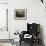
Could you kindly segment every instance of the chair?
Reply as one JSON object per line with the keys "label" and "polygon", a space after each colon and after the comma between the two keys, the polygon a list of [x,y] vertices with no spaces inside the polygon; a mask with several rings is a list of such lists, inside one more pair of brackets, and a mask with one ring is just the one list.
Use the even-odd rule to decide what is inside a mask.
{"label": "chair", "polygon": [[[34,42],[38,42],[39,44],[39,38],[40,28],[40,24],[33,23],[31,24],[27,23],[27,31],[22,31],[22,34],[18,35],[20,36],[20,45],[22,41],[25,41],[24,35],[27,34],[31,35],[32,36],[29,41],[31,41],[32,46]],[[27,37],[26,41],[28,39]]]}

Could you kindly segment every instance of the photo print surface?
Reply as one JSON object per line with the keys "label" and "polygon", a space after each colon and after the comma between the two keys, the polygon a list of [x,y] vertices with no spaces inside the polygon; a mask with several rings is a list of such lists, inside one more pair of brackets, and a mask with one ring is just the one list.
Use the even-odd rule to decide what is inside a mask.
{"label": "photo print surface", "polygon": [[14,18],[19,20],[20,18],[20,20],[28,18],[27,17],[27,9],[15,9],[14,13],[14,15],[15,13]]}

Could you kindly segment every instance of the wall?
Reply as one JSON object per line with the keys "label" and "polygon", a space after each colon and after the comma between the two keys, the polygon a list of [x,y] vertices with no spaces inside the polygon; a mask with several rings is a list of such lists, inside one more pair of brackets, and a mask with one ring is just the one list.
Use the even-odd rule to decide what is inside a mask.
{"label": "wall", "polygon": [[8,3],[8,0],[0,0],[0,3]]}

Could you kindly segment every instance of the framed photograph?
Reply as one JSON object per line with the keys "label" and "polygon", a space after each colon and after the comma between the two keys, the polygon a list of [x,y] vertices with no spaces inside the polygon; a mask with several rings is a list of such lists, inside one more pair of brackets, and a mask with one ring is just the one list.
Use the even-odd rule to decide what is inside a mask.
{"label": "framed photograph", "polygon": [[14,12],[14,19],[21,20],[26,20],[27,18],[27,9],[15,9]]}

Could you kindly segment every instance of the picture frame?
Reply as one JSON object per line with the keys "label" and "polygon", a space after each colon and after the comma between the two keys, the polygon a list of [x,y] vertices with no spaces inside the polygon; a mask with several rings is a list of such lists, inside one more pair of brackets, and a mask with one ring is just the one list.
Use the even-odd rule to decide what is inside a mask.
{"label": "picture frame", "polygon": [[14,19],[17,20],[26,20],[27,18],[27,9],[14,9]]}

